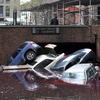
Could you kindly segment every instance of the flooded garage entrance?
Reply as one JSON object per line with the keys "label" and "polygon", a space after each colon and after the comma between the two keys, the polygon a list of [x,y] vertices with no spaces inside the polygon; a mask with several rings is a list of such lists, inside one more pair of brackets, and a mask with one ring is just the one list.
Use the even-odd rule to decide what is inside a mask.
{"label": "flooded garage entrance", "polygon": [[[92,43],[51,43],[50,44],[56,44],[57,46],[55,49],[58,54],[63,53],[63,52],[67,54],[69,54],[77,50],[85,48],[89,48],[92,49],[96,54],[96,45]],[[42,46],[50,43],[42,43],[43,44],[39,44]]]}
{"label": "flooded garage entrance", "polygon": [[62,86],[58,88],[54,89],[48,88],[42,88],[38,90],[34,91],[29,91],[25,90],[25,88],[20,84],[18,80],[14,79],[10,74],[0,74],[0,100],[100,100],[100,87],[99,85],[100,83],[94,85],[97,85],[94,87],[89,87],[89,86],[87,87],[75,85],[74,86],[70,85]]}
{"label": "flooded garage entrance", "polygon": [[[100,83],[99,81],[93,84],[95,85],[91,86],[88,86],[84,87],[86,86],[74,85],[74,86],[66,84],[67,85],[62,85],[58,88],[51,88],[51,87],[49,88],[45,86],[43,87],[45,88],[40,88],[40,89],[35,91],[31,91],[25,90],[24,86],[17,80],[13,77],[12,78],[11,74],[0,74],[0,87],[1,85],[0,92],[0,100],[12,100],[10,99],[15,100],[99,100],[100,96]],[[91,48],[94,52],[96,51],[95,48],[95,44],[85,43],[52,43],[57,45],[56,51],[58,52],[56,53],[61,53],[63,52],[67,54],[71,53],[77,50],[84,48]],[[43,43],[45,44],[39,44],[43,46],[47,44],[48,43]]]}

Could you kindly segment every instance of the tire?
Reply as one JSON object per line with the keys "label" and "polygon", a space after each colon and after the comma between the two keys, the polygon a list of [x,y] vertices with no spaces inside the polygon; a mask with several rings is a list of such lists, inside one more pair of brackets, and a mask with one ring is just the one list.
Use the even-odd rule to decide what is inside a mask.
{"label": "tire", "polygon": [[33,61],[35,59],[36,55],[36,53],[32,50],[28,50],[25,54],[24,56],[26,61]]}
{"label": "tire", "polygon": [[32,83],[36,82],[37,79],[35,75],[32,71],[28,71],[26,72],[24,77],[27,82]]}

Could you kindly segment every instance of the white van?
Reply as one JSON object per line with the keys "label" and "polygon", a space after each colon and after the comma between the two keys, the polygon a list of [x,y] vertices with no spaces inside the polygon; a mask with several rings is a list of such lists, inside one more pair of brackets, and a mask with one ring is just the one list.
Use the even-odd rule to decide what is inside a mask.
{"label": "white van", "polygon": [[71,67],[65,71],[63,73],[61,79],[62,80],[65,82],[73,84],[86,85],[88,83],[90,83],[94,81],[97,75],[97,72],[93,64],[92,63],[88,63],[86,64],[77,64]]}

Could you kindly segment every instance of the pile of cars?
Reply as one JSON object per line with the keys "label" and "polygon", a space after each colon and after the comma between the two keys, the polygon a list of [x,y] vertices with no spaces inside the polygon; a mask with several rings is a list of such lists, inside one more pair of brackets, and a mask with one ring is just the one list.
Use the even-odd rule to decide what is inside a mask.
{"label": "pile of cars", "polygon": [[[97,74],[96,70],[93,64],[91,63],[94,62],[95,62],[95,58],[94,53],[90,50],[92,49],[82,49],[80,50],[79,50],[67,56],[63,53],[59,55],[56,57],[49,55],[41,55],[37,57],[38,58],[34,60],[35,64],[33,66],[32,64],[32,69],[26,72],[25,77],[25,79],[31,82],[35,82],[39,80],[36,79],[44,80],[42,79],[52,79],[61,80],[65,82],[65,81],[69,83],[80,84],[86,85],[88,82],[89,81],[88,78],[91,80],[91,78],[93,79],[94,77],[94,80],[97,75]],[[90,75],[90,76],[88,75],[89,73]],[[80,82],[79,80],[80,78]]]}
{"label": "pile of cars", "polygon": [[[24,81],[23,81],[25,84],[25,81],[29,83],[36,83],[41,84],[41,82],[46,82],[43,84],[47,83],[51,83],[54,82],[50,80],[54,80],[59,81],[55,83],[63,82],[73,84],[85,85],[96,79],[98,74],[93,63],[97,62],[96,61],[95,53],[90,49],[88,48],[86,48],[78,50],[71,54],[67,55],[65,53],[59,54],[55,53],[54,49],[56,46],[51,44],[51,45],[43,47],[31,41],[27,41],[22,44],[10,58],[8,65],[8,66],[19,65],[25,66],[26,63],[28,68],[29,67],[30,68],[26,70],[23,75],[21,73],[17,72],[16,71],[16,75],[20,80],[21,82],[21,74]],[[8,68],[9,70],[9,67]]]}

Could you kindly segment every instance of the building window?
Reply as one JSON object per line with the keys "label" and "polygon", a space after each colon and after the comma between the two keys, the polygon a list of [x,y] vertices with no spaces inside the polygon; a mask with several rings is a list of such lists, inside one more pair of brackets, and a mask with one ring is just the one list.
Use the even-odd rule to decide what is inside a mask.
{"label": "building window", "polygon": [[100,7],[98,7],[98,20],[100,20]]}
{"label": "building window", "polygon": [[10,15],[10,6],[6,6],[6,17],[9,17]]}
{"label": "building window", "polygon": [[6,0],[6,3],[10,3],[10,0]]}
{"label": "building window", "polygon": [[4,3],[4,0],[0,0],[0,3]]}
{"label": "building window", "polygon": [[0,17],[3,17],[3,6],[0,6]]}

